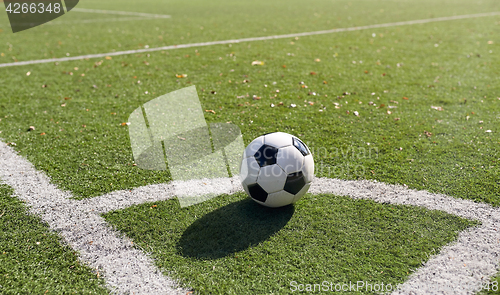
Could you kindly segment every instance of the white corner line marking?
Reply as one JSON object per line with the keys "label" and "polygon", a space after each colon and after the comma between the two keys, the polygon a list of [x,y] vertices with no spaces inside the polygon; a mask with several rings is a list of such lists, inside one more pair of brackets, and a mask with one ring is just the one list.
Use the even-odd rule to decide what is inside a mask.
{"label": "white corner line marking", "polygon": [[431,210],[438,210],[472,220],[477,220],[481,222],[480,226],[460,232],[457,240],[443,247],[439,253],[432,257],[411,275],[395,294],[474,294],[481,289],[491,276],[495,275],[499,265],[500,243],[500,208],[494,208],[490,205],[428,192],[409,189],[399,185],[391,185],[367,181],[347,181],[334,179],[318,178],[312,185],[309,192],[314,194],[321,193],[328,193],[346,196],[356,199],[369,199],[381,203],[418,206]]}
{"label": "white corner line marking", "polygon": [[[93,267],[102,269],[108,285],[121,293],[133,292],[137,294],[178,294],[186,291],[177,288],[172,280],[162,275],[147,255],[132,247],[130,239],[123,238],[108,226],[100,214],[144,203],[170,199],[178,192],[184,191],[196,194],[229,194],[243,190],[237,178],[212,179],[208,184],[206,180],[176,181],[165,184],[150,185],[129,190],[115,191],[102,196],[78,201],[70,199],[72,195],[58,189],[43,172],[38,171],[27,161],[4,143],[0,141],[0,179],[13,188],[17,197],[26,202],[32,213],[38,215],[49,224],[50,228],[60,233],[73,248],[81,253],[81,258]],[[432,257],[413,273],[395,294],[475,294],[489,278],[496,274],[500,251],[500,209],[489,205],[451,197],[445,195],[413,190],[402,186],[366,181],[351,181],[323,178],[316,178],[310,189],[311,194],[325,193],[350,197],[354,199],[368,199],[379,203],[418,206],[431,210],[438,210],[472,220],[481,221],[481,225],[461,232],[456,241],[444,246],[438,254]]]}
{"label": "white corner line marking", "polygon": [[5,67],[19,66],[57,62],[61,62],[97,58],[102,58],[108,56],[119,56],[140,53],[153,52],[167,50],[218,45],[230,44],[244,42],[250,42],[299,37],[345,32],[379,28],[380,28],[429,23],[445,21],[465,19],[484,17],[500,15],[500,12],[492,12],[488,13],[485,13],[462,15],[425,19],[388,23],[354,27],[298,33],[247,38],[195,43],[172,45],[160,47],[121,51],[96,54],[92,54],[70,57],[57,58],[23,61],[8,63],[1,63],[0,68]]}
{"label": "white corner line marking", "polygon": [[[71,194],[58,189],[43,172],[37,171],[30,162],[20,156],[4,142],[0,141],[0,180],[14,189],[14,195],[25,202],[31,213],[38,216],[49,225],[50,229],[60,234],[69,245],[80,254],[80,258],[92,268],[102,273],[108,287],[113,293],[124,294],[186,294],[187,290],[179,289],[175,282],[162,274],[148,255],[133,246],[132,241],[117,232],[109,226],[101,215],[91,208],[79,206],[79,202],[71,199]],[[168,198],[169,192],[164,193]]]}
{"label": "white corner line marking", "polygon": [[[402,205],[420,206],[430,210],[438,210],[470,220],[477,220],[481,222],[480,226],[468,229],[460,233],[456,241],[443,247],[439,253],[431,258],[420,268],[416,270],[395,294],[407,294],[411,292],[418,294],[472,294],[480,290],[490,277],[496,274],[500,250],[500,209],[491,207],[490,205],[428,192],[412,190],[402,186],[366,181],[351,181],[323,178],[316,178],[311,187],[309,193],[314,194],[325,193],[343,196],[348,196],[354,199],[367,199],[382,203]],[[129,190],[116,191],[96,198],[81,200],[81,206],[93,209],[103,213],[138,204],[163,200],[168,198],[165,192],[171,192],[177,186],[184,186],[187,191],[208,194],[231,194],[242,190],[239,180],[235,177],[230,179],[200,180],[151,185]],[[232,187],[227,185],[228,181],[232,183]]]}

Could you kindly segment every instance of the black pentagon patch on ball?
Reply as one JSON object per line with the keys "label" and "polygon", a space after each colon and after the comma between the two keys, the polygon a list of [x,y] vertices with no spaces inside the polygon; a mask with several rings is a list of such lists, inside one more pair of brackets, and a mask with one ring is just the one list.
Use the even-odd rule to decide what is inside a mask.
{"label": "black pentagon patch on ball", "polygon": [[284,190],[294,195],[295,195],[304,187],[306,183],[305,178],[302,172],[302,171],[294,173],[288,174],[286,182],[284,188]]}
{"label": "black pentagon patch on ball", "polygon": [[254,156],[260,167],[263,167],[276,164],[278,149],[274,147],[267,145],[263,144],[259,149],[254,155]]}
{"label": "black pentagon patch on ball", "polygon": [[261,202],[265,202],[267,200],[268,194],[259,184],[253,184],[248,186],[248,190],[251,197],[252,198]]}
{"label": "black pentagon patch on ball", "polygon": [[293,140],[293,145],[301,152],[303,156],[306,156],[310,154],[310,152],[304,143],[299,139],[294,137]]}

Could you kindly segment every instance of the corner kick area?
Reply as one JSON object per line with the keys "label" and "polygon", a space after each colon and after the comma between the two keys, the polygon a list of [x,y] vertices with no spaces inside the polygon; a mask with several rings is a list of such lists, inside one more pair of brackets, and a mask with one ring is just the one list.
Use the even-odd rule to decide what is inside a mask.
{"label": "corner kick area", "polygon": [[[75,201],[71,193],[59,189],[44,172],[36,170],[33,165],[2,140],[0,142],[0,181],[13,188],[15,196],[25,202],[31,213],[40,217],[75,250],[79,252],[81,259],[93,269],[103,273],[109,290],[121,294],[187,294],[191,291],[179,287],[175,281],[162,273],[148,254],[135,247],[132,241],[115,230],[105,221],[101,214],[140,204],[171,199],[179,195],[230,194],[243,190],[237,178],[190,181],[174,181],[169,183],[143,186],[130,190],[116,191],[92,198]],[[437,210],[471,220],[480,221],[481,225],[461,232],[456,241],[442,248],[438,254],[432,257],[404,281],[401,291],[395,291],[391,294],[434,294],[438,289],[454,294],[474,294],[498,272],[500,248],[500,209],[490,205],[424,191],[413,190],[401,185],[393,185],[365,180],[353,181],[325,178],[315,178],[308,194],[325,193],[357,199],[366,199],[385,204],[418,206],[431,210]],[[0,63],[0,68],[97,58],[188,48],[298,37],[381,28],[494,16],[499,16],[500,12],[485,13],[435,18],[320,31],[195,43],[67,57]],[[87,22],[100,22],[157,19],[169,19],[171,15],[162,15],[117,11],[74,8],[74,12],[119,16],[107,18],[87,20]],[[52,24],[68,24],[72,22],[56,21]]]}
{"label": "corner kick area", "polygon": [[[206,181],[179,182],[141,187],[128,191],[119,191],[90,199],[79,201],[71,199],[71,194],[57,189],[43,173],[35,170],[33,166],[4,143],[0,142],[0,177],[4,183],[12,187],[17,197],[26,202],[32,213],[41,217],[54,231],[58,232],[73,249],[79,251],[82,260],[90,265],[92,269],[102,271],[110,289],[122,293],[133,292],[137,294],[186,294],[187,290],[182,290],[169,278],[162,275],[149,256],[135,248],[130,240],[122,237],[108,226],[100,214],[138,204],[174,198],[175,185],[185,191],[221,194],[229,194],[242,190],[236,178],[229,181],[225,179]],[[411,190],[401,186],[389,185],[367,181],[347,181],[332,179],[316,178],[310,189],[309,194],[326,193],[358,199],[368,199],[385,204],[394,204],[419,206],[432,210],[439,210],[465,218],[480,221],[481,226],[462,232],[456,242],[443,248],[439,254],[433,257],[412,275],[404,284],[400,295],[412,291],[429,293],[437,289],[449,290],[455,294],[466,294],[480,290],[482,285],[496,273],[498,265],[497,255],[500,250],[500,210],[487,205],[422,191]]]}

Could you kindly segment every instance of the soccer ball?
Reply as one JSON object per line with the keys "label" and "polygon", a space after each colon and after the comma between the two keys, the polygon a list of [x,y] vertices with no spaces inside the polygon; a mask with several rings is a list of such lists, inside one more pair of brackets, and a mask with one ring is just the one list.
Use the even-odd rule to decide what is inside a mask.
{"label": "soccer ball", "polygon": [[289,134],[281,132],[275,132],[258,137],[249,144],[244,151],[240,171],[240,177],[243,187],[246,192],[253,200],[262,205],[269,207],[279,207],[288,205],[296,202],[307,192],[314,177],[314,162],[310,151],[306,145],[298,138]]}

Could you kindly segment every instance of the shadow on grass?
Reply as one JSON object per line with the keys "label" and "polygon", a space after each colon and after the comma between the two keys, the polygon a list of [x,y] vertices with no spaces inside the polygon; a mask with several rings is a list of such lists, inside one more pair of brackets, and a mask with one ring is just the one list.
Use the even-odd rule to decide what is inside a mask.
{"label": "shadow on grass", "polygon": [[214,259],[221,258],[236,252],[242,251],[267,239],[285,226],[292,216],[294,212],[294,206],[291,205],[280,208],[269,208],[261,206],[250,199],[246,199],[228,205],[209,213],[197,220],[186,229],[180,239],[177,245],[178,250],[181,255],[187,257],[192,257],[200,259]]}

